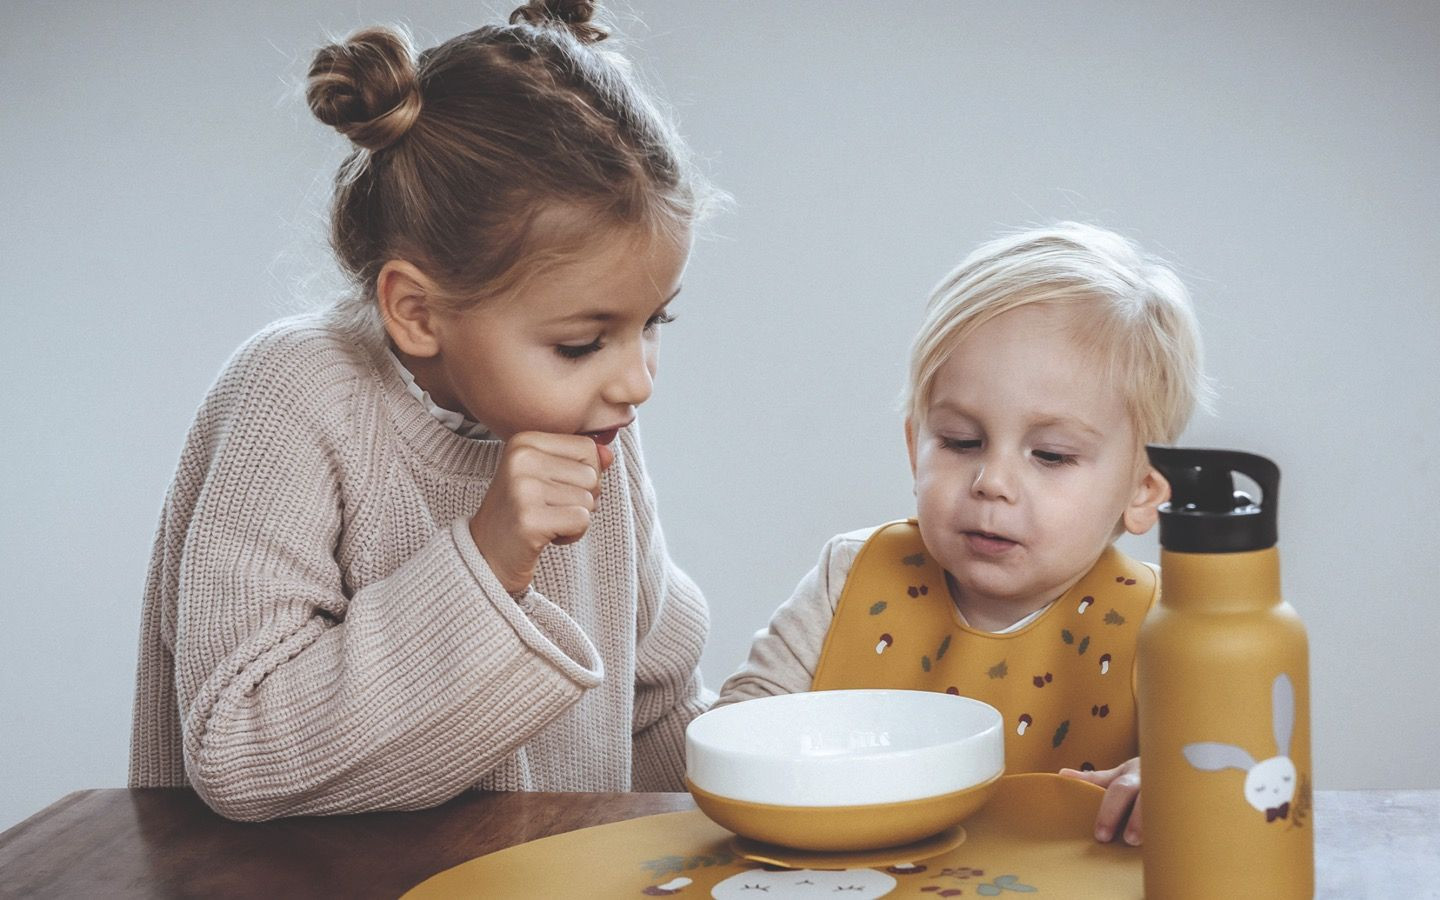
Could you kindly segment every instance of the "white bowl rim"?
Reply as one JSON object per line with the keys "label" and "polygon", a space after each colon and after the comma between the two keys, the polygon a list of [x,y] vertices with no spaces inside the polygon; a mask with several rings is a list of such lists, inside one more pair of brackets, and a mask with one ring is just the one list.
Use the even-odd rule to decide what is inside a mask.
{"label": "white bowl rim", "polygon": [[[780,806],[845,806],[900,802],[954,793],[986,782],[1004,771],[1003,718],[993,706],[975,699],[941,692],[892,689],[852,689],[836,691],[805,692],[756,698],[709,711],[693,721],[687,729],[687,777],[696,788],[733,800]],[[834,756],[778,755],[765,749],[740,746],[716,747],[713,729],[747,713],[738,711],[760,702],[773,708],[853,702],[841,696],[859,694],[870,710],[890,699],[934,709],[964,709],[977,720],[973,728],[952,738],[921,746],[897,748],[861,748],[859,753],[838,753]]]}

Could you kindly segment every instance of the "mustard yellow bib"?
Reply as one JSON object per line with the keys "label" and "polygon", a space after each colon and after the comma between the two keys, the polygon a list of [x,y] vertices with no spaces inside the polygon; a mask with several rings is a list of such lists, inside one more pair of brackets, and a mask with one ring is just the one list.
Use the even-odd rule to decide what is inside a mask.
{"label": "mustard yellow bib", "polygon": [[976,698],[995,706],[1005,719],[1006,774],[1058,771],[1061,767],[1107,769],[1139,754],[1133,674],[1138,627],[1160,591],[1155,570],[1108,546],[1091,571],[1034,621],[1018,631],[1004,634],[981,632],[962,624],[949,594],[943,569],[929,556],[914,519],[882,525],[862,546],[850,571],[823,647],[811,690],[866,688],[933,690]]}

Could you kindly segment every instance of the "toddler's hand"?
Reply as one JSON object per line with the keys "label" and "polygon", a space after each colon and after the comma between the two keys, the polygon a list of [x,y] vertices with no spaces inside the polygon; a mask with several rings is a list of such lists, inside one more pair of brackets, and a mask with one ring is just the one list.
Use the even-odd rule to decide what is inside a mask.
{"label": "toddler's hand", "polygon": [[525,590],[531,582],[539,554],[548,544],[570,544],[585,535],[600,494],[600,475],[614,461],[613,451],[585,436],[523,432],[506,441],[493,483],[468,526],[473,540],[502,585],[513,594]]}
{"label": "toddler's hand", "polygon": [[1095,823],[1095,837],[1098,842],[1110,842],[1124,825],[1123,839],[1128,845],[1139,846],[1142,839],[1142,827],[1140,797],[1140,760],[1133,758],[1114,768],[1101,771],[1084,771],[1066,768],[1061,770],[1059,774],[1098,785],[1106,789]]}

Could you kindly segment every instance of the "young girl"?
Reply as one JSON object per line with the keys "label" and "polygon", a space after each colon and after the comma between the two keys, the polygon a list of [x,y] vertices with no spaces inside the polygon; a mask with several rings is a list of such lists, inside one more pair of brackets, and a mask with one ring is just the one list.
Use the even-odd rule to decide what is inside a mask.
{"label": "young girl", "polygon": [[694,223],[709,195],[674,133],[603,40],[586,0],[531,0],[503,24],[463,34],[415,57],[403,35],[377,27],[317,53],[306,93],[313,112],[357,145],[337,177],[331,239],[355,294],[328,312],[276,322],[247,342],[227,364],[199,410],[166,500],[147,580],[129,774],[132,787],[190,785],[219,813],[236,819],[429,807],[466,790],[681,790],[684,728],[710,701],[696,669],[709,622],[701,593],[668,558],[641,452],[634,411],[651,395],[661,326],[679,289]]}

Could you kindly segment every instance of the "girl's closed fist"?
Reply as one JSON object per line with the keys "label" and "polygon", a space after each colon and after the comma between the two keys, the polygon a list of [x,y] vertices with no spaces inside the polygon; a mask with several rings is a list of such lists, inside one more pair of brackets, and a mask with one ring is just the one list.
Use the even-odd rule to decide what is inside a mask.
{"label": "girl's closed fist", "polygon": [[531,582],[538,557],[547,545],[572,543],[585,535],[599,498],[601,474],[614,461],[613,451],[586,436],[523,432],[506,441],[494,480],[468,527],[476,545],[501,584],[512,594],[524,591]]}

